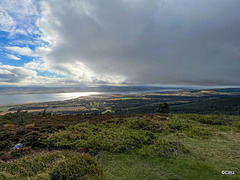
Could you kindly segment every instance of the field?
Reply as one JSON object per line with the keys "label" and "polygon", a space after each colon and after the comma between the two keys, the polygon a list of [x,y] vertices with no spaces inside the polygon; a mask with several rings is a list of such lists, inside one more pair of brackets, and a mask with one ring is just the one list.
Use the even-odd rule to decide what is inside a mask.
{"label": "field", "polygon": [[[227,179],[240,179],[239,165],[240,151],[240,116],[220,115],[176,114],[156,114],[158,113],[147,114],[112,115],[110,114],[98,115],[53,115],[49,113],[45,113],[38,115],[22,112],[20,120],[19,113],[1,116],[0,155],[1,155],[0,168],[0,178],[5,179],[74,179],[78,178],[87,179]],[[25,146],[17,150],[10,150],[13,145],[20,142]],[[221,171],[231,171],[235,174],[227,175],[223,175]]]}

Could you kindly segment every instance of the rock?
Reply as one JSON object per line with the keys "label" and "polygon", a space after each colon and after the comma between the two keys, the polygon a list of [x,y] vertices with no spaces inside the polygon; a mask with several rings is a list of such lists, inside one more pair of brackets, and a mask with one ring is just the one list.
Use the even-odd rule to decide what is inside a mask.
{"label": "rock", "polygon": [[16,144],[12,149],[15,150],[23,147],[23,144],[21,143]]}

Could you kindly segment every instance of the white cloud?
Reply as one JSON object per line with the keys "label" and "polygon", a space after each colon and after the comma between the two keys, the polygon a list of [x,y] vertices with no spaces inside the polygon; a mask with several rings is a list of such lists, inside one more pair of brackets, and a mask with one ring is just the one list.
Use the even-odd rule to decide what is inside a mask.
{"label": "white cloud", "polygon": [[0,73],[2,80],[3,78],[5,82],[20,82],[28,80],[33,78],[36,77],[37,73],[34,71],[25,69],[21,67],[17,67],[8,65],[0,65]]}
{"label": "white cloud", "polygon": [[0,25],[0,30],[9,32],[10,31],[15,28],[16,24],[16,23],[10,15],[8,15],[8,13],[2,10],[2,6],[0,6],[0,20],[1,18]]}
{"label": "white cloud", "polygon": [[43,71],[45,70],[44,64],[42,62],[38,61],[32,61],[24,64],[24,68],[32,70]]}
{"label": "white cloud", "polygon": [[5,47],[6,49],[16,53],[20,54],[20,55],[33,56],[34,53],[33,53],[31,49],[27,47],[22,47],[13,46],[9,47]]}
{"label": "white cloud", "polygon": [[34,34],[34,27],[33,20],[35,16],[38,16],[38,12],[36,8],[36,1],[34,0],[10,0],[12,1],[6,0],[1,0],[0,3],[0,20],[1,18],[0,25],[0,29],[1,31],[5,31],[10,33],[10,36],[17,34],[21,34],[25,35],[30,34]]}
{"label": "white cloud", "polygon": [[28,69],[23,67],[19,67],[7,65],[0,65],[0,70],[1,84],[5,84],[7,83],[19,85],[53,85],[60,84],[66,80],[59,78],[53,78],[45,77],[37,75],[37,72],[33,70]]}
{"label": "white cloud", "polygon": [[11,54],[7,54],[7,57],[14,60],[20,60],[20,58]]}
{"label": "white cloud", "polygon": [[49,53],[51,52],[51,48],[47,47],[38,47],[34,50],[32,50],[28,47],[24,47],[12,46],[8,46],[4,48],[13,52],[21,55],[30,56],[44,57],[45,56]]}

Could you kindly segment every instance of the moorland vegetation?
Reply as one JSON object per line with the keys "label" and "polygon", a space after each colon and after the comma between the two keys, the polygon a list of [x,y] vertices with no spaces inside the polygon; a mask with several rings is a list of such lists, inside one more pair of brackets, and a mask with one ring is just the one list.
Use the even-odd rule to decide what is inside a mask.
{"label": "moorland vegetation", "polygon": [[[0,117],[0,158],[0,179],[227,179],[225,178],[234,179],[240,178],[239,174],[240,140],[240,116],[220,115],[176,114],[161,114],[159,113],[141,114],[114,115],[109,113],[96,115],[56,115],[48,113],[44,113],[36,115],[25,112],[23,112],[20,119],[18,113],[7,114]],[[18,142],[23,143],[24,147],[16,150],[10,149]],[[225,170],[230,170],[236,173],[232,175],[223,175],[221,172]]]}

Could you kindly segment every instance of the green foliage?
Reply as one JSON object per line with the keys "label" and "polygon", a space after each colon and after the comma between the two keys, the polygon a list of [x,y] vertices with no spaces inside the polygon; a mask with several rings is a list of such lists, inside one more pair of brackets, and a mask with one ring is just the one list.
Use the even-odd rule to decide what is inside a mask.
{"label": "green foliage", "polygon": [[190,127],[190,125],[187,121],[186,123],[186,120],[176,118],[172,118],[168,123],[167,121],[167,124],[171,129],[176,130],[182,130],[186,129]]}
{"label": "green foliage", "polygon": [[231,179],[240,179],[237,173],[239,164],[237,156],[240,148],[239,143],[240,135],[239,130],[240,116],[208,115],[187,114],[165,115],[155,114],[131,115],[80,115],[76,116],[70,115],[53,115],[49,118],[38,115],[39,116],[32,115],[34,126],[28,127],[21,123],[11,127],[0,126],[0,147],[7,147],[6,151],[13,146],[15,142],[23,142],[24,146],[21,150],[13,152],[0,152],[0,156],[8,155],[13,157],[8,159],[0,158],[5,161],[9,161],[9,163],[5,163],[0,160],[0,179],[40,179],[44,180],[49,179],[104,179],[105,177],[97,166],[94,160],[88,158],[89,155],[68,151],[58,151],[39,153],[28,156],[24,155],[40,149],[31,148],[28,146],[43,148],[42,140],[51,135],[44,144],[60,149],[69,148],[91,153],[96,155],[100,166],[108,177],[112,179],[223,179],[227,178],[220,173],[227,167],[235,172]]}
{"label": "green foliage", "polygon": [[189,150],[183,146],[180,142],[166,140],[164,139],[160,139],[156,141],[152,144],[148,146],[146,146],[140,150],[140,151],[142,155],[153,156],[165,157],[171,155],[182,155],[189,152]]}
{"label": "green foliage", "polygon": [[239,131],[240,129],[240,121],[238,121],[234,123],[234,125]]}
{"label": "green foliage", "polygon": [[26,156],[19,159],[15,161],[8,163],[0,163],[0,176],[3,179],[15,180],[30,179],[45,179],[45,180],[49,179],[56,180],[67,179],[71,180],[80,179],[107,179],[103,174],[101,169],[97,165],[95,161],[90,155],[86,154],[81,154],[76,152],[70,151],[54,151],[52,152],[43,152],[35,154],[31,156]]}
{"label": "green foliage", "polygon": [[47,118],[51,117],[51,113],[49,111],[47,114],[46,109],[41,113],[43,117],[49,117]]}
{"label": "green foliage", "polygon": [[160,113],[169,113],[169,104],[164,102],[165,103],[159,104],[159,105],[156,111]]}
{"label": "green foliage", "polygon": [[154,133],[158,132],[169,133],[169,128],[164,121],[167,120],[166,117],[159,117],[155,119],[156,118],[151,119],[147,119],[140,117],[133,117],[129,118],[126,118],[128,125],[131,129],[133,129],[140,130],[138,129],[146,130],[150,131]]}
{"label": "green foliage", "polygon": [[6,114],[2,117],[5,122],[14,123],[14,124],[25,123],[29,123],[31,122],[32,114],[31,114],[26,111],[23,111],[19,110],[15,113],[8,113]]}
{"label": "green foliage", "polygon": [[225,125],[230,123],[230,122],[226,116],[210,115],[204,115],[200,116],[200,115],[198,116],[193,116],[192,119],[199,122],[204,124],[215,125]]}
{"label": "green foliage", "polygon": [[148,125],[146,120],[145,120],[141,118],[131,118],[129,121],[129,126],[130,128],[138,130],[141,129],[145,130],[148,129],[147,125]]}
{"label": "green foliage", "polygon": [[56,166],[52,168],[49,174],[52,180],[62,180],[66,179],[67,180],[86,179],[105,179],[102,174],[102,172],[97,166],[97,164],[95,160],[89,155],[83,155],[79,156],[73,157],[66,163],[66,160],[62,161],[59,162]]}
{"label": "green foliage", "polygon": [[211,137],[213,135],[209,129],[201,128],[197,127],[193,127],[190,131],[187,132],[187,135],[190,137],[200,139],[207,139]]}
{"label": "green foliage", "polygon": [[68,148],[72,148],[85,149],[88,151],[94,152],[102,150],[113,152],[121,152],[143,146],[144,145],[153,143],[154,138],[155,138],[153,133],[149,131],[139,130],[135,130],[123,125],[119,125],[114,123],[99,123],[95,124],[87,122],[88,123],[83,123],[75,126],[71,126],[64,131],[62,131],[55,133],[46,140],[46,143],[54,146],[55,147]]}
{"label": "green foliage", "polygon": [[42,143],[42,140],[47,138],[47,135],[39,132],[37,131],[32,131],[24,135],[23,136],[21,140],[21,143],[23,143],[25,147],[26,146],[36,148],[41,148],[45,147],[45,144]]}

